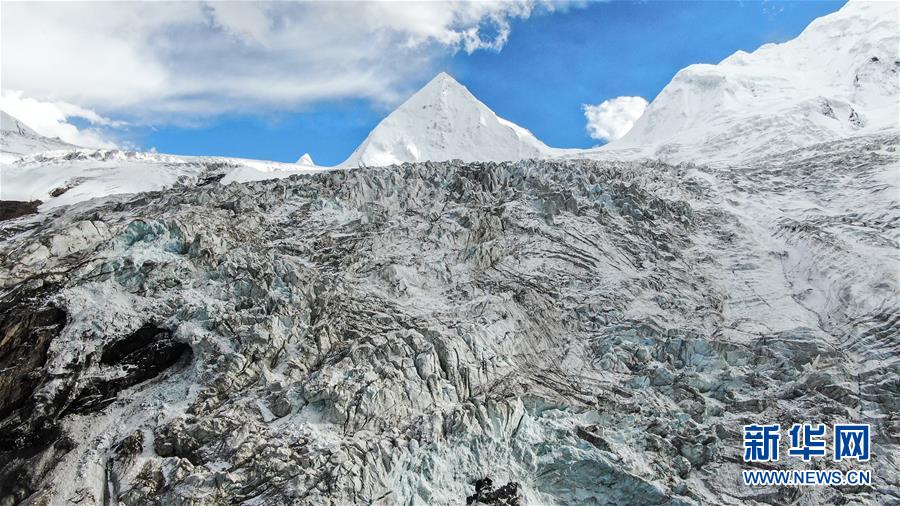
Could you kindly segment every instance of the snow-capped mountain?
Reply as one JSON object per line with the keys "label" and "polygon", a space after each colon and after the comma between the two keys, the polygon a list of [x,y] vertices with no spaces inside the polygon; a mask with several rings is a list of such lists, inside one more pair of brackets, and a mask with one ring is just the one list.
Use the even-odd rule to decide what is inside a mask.
{"label": "snow-capped mountain", "polygon": [[341,166],[347,167],[364,166],[382,166],[406,162],[459,160],[470,161],[507,161],[548,156],[553,151],[527,130],[498,116],[449,75],[442,72],[377,125],[364,141]]}
{"label": "snow-capped mountain", "polygon": [[39,134],[22,122],[4,111],[0,110],[0,131],[14,133],[21,135],[39,136]]}
{"label": "snow-capped mountain", "polygon": [[0,163],[8,163],[24,156],[47,151],[66,149],[76,149],[76,146],[66,143],[56,138],[49,138],[41,135],[21,121],[4,111],[0,111]]}
{"label": "snow-capped mountain", "polygon": [[[896,3],[850,2],[837,12],[814,21],[799,37],[783,44],[768,44],[751,53],[738,52],[716,65],[691,65],[678,73],[624,138],[596,150],[560,149],[548,147],[527,130],[499,117],[445,72],[438,75],[383,120],[339,168],[386,165],[430,160],[501,161],[534,158],[655,158],[670,162],[729,163],[856,135],[898,129],[898,8]],[[293,164],[215,157],[188,157],[107,150],[86,150],[42,136],[5,112],[2,117],[2,199],[44,201],[43,209],[106,195],[164,189],[179,182],[204,181],[220,167],[231,167],[222,181],[256,180],[327,168],[316,166],[308,152]],[[76,188],[61,195],[60,188]]]}
{"label": "snow-capped mountain", "polygon": [[0,201],[30,202],[41,211],[105,196],[163,190],[178,186],[200,186],[216,181],[226,183],[236,181],[242,182],[285,177],[319,170],[307,153],[295,164],[223,157],[169,155],[152,152],[139,152],[119,150],[83,148],[41,135],[24,123],[6,112],[0,111]]}
{"label": "snow-capped mountain", "polygon": [[740,50],[718,64],[695,64],[682,69],[660,93],[626,136],[599,149],[557,149],[548,147],[527,130],[501,118],[446,73],[440,74],[381,122],[342,165],[346,167],[391,165],[395,163],[457,159],[493,161],[556,157],[577,158],[654,158],[670,162],[729,163],[852,136],[900,129],[897,98],[900,69],[898,3],[851,1],[838,11],[813,21],[797,38],[781,44],[766,44],[750,54]]}
{"label": "snow-capped mountain", "polygon": [[598,150],[615,156],[627,153],[670,161],[720,162],[773,153],[859,134],[898,129],[898,73],[900,69],[898,13],[898,2],[851,1],[838,11],[815,20],[797,38],[781,44],[767,44],[751,53],[739,51],[716,65],[698,64],[681,70],[655,99],[626,136]]}

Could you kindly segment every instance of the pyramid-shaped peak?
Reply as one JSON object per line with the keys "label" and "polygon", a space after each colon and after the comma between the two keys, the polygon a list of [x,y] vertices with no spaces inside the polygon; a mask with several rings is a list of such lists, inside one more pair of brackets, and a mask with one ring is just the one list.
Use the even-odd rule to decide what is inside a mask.
{"label": "pyramid-shaped peak", "polygon": [[382,166],[406,162],[441,161],[456,159],[467,161],[511,161],[545,156],[550,149],[527,130],[499,117],[462,85],[447,73],[441,72],[403,103],[377,126],[343,165],[354,167],[359,165]]}
{"label": "pyramid-shaped peak", "polygon": [[440,72],[410,98],[406,103],[416,103],[425,100],[437,101],[437,97],[448,95],[457,96],[473,103],[478,102],[477,98],[463,85],[451,76],[445,72]]}
{"label": "pyramid-shaped peak", "polygon": [[431,85],[436,83],[443,84],[449,84],[458,86],[463,87],[460,83],[449,74],[442,71],[437,74],[425,87],[426,88]]}

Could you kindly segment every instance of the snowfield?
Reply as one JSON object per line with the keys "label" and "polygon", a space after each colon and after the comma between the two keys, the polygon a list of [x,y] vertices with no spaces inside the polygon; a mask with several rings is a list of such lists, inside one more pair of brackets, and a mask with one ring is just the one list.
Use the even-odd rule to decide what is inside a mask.
{"label": "snowfield", "polygon": [[43,210],[116,194],[131,194],[183,186],[201,185],[216,181],[224,183],[261,180],[315,172],[323,170],[311,164],[303,163],[294,164],[222,157],[192,157],[130,151],[73,148],[69,150],[56,150],[18,158],[12,163],[0,166],[0,196],[2,200],[25,201],[39,200]]}

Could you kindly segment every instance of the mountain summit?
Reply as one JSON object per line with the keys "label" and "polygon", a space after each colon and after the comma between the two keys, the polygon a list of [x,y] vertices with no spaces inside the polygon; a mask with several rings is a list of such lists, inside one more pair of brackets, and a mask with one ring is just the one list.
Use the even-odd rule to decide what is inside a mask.
{"label": "mountain summit", "polygon": [[765,44],[752,53],[738,51],[716,65],[696,64],[682,69],[660,93],[626,136],[601,150],[613,153],[633,150],[640,155],[672,162],[688,160],[706,162],[732,161],[762,154],[779,152],[856,135],[898,128],[898,76],[900,72],[898,3],[851,1],[835,13],[816,19],[796,38],[782,44]]}
{"label": "mountain summit", "polygon": [[5,132],[10,132],[22,135],[38,136],[39,134],[18,119],[7,113],[1,110],[0,111],[0,131]]}
{"label": "mountain summit", "polygon": [[406,162],[460,160],[469,161],[506,161],[545,156],[551,150],[528,130],[498,116],[449,75],[442,72],[395,110],[378,125],[342,165],[347,166],[382,166]]}
{"label": "mountain summit", "polygon": [[73,149],[77,147],[64,142],[57,138],[49,138],[41,135],[18,119],[4,111],[0,111],[0,163],[10,163],[24,156],[54,150]]}

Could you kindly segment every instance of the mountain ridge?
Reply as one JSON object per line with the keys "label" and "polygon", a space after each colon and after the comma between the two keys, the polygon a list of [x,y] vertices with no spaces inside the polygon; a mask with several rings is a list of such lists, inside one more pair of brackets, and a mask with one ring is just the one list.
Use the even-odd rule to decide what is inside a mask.
{"label": "mountain ridge", "polygon": [[717,163],[788,150],[863,133],[874,133],[889,129],[898,130],[897,77],[900,71],[898,5],[892,2],[849,2],[836,12],[816,19],[797,37],[781,44],[769,43],[752,52],[737,51],[717,64],[695,64],[682,69],[649,105],[646,111],[625,136],[592,152],[656,158],[672,162],[687,161]]}
{"label": "mountain ridge", "polygon": [[[333,167],[317,166],[307,154],[292,164],[214,157],[163,156],[152,153],[79,149],[70,174],[66,174],[63,158],[42,152],[78,147],[33,134],[33,130],[11,116],[2,123],[15,125],[2,131],[2,163],[18,165],[4,168],[4,198],[59,200],[50,196],[54,189],[99,177],[88,160],[121,158],[157,168],[148,184],[129,184],[127,174],[112,174],[120,167],[111,163],[105,176],[117,182],[97,186],[98,195],[86,186],[58,201],[68,203],[107,194],[165,188],[182,175],[161,175],[170,168],[163,160],[178,160],[178,167],[197,167],[197,160],[223,160],[235,168],[221,181],[245,181],[300,174],[308,171],[391,165],[419,161],[515,161],[528,158],[657,159],[666,162],[729,165],[821,143],[885,130],[897,131],[897,76],[899,71],[897,5],[850,2],[839,10],[814,21],[796,38],[781,44],[766,44],[752,52],[737,51],[717,64],[694,64],[679,71],[623,138],[596,149],[562,149],[547,146],[526,129],[499,116],[447,73],[441,72],[381,121],[345,161]],[[196,170],[190,168],[190,180],[196,179]]]}
{"label": "mountain ridge", "polygon": [[10,163],[22,157],[49,151],[68,149],[77,149],[77,146],[65,142],[57,138],[52,138],[41,135],[19,119],[4,111],[0,110],[0,163]]}

